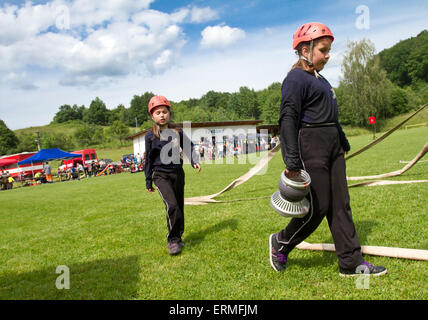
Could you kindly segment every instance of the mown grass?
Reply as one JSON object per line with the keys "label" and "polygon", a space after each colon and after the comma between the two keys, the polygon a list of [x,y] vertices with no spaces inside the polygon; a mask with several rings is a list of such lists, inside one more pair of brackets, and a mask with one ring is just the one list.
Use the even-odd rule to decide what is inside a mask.
{"label": "mown grass", "polygon": [[[369,290],[357,289],[355,279],[344,279],[338,276],[337,258],[334,253],[294,250],[290,255],[287,271],[280,273],[274,272],[269,263],[268,248],[268,236],[286,226],[288,219],[282,218],[269,207],[269,196],[276,190],[279,175],[283,169],[282,157],[278,153],[269,164],[267,171],[217,198],[223,200],[256,199],[198,206],[185,206],[186,228],[184,238],[186,245],[181,256],[169,257],[165,237],[167,232],[164,206],[158,194],[146,194],[143,173],[132,174],[128,173],[17,189],[1,192],[0,239],[0,299],[208,299],[257,299],[261,300],[300,299],[428,299],[427,262],[370,256],[364,257],[370,262],[388,267],[388,275],[370,279]],[[351,188],[350,193],[354,219],[360,240],[363,245],[373,245],[428,249],[428,227],[427,216],[428,183]],[[396,170],[404,166],[398,160],[411,160],[427,141],[428,127],[396,132],[377,146],[347,162],[348,176],[376,174]],[[205,195],[217,192],[248,170],[252,164],[204,165],[200,174],[185,164],[186,180],[186,197]],[[58,290],[54,284],[57,278],[56,267],[64,264],[70,269],[70,290]],[[392,178],[411,180],[428,179],[428,163],[422,161],[401,177]],[[333,242],[325,220],[309,238],[308,242]],[[350,138],[353,151],[371,141],[371,135]]]}

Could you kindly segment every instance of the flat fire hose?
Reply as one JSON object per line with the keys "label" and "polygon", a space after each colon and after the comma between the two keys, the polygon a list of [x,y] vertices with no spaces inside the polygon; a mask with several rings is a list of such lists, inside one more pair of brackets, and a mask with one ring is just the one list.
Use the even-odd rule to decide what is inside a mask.
{"label": "flat fire hose", "polygon": [[374,179],[378,179],[392,177],[400,175],[407,171],[415,165],[428,151],[428,140],[421,150],[415,157],[415,158],[406,165],[401,169],[396,171],[391,172],[377,175],[367,176],[351,177],[347,177],[347,180],[353,180],[353,181],[357,180]]}
{"label": "flat fire hose", "polygon": [[427,105],[428,107],[428,103],[426,103],[417,110],[407,118],[402,121],[394,127],[372,142],[353,153],[348,156],[345,157],[345,160],[348,160],[357,155],[367,150],[377,144],[383,140],[412,118],[418,113],[423,110]]}
{"label": "flat fire hose", "polygon": [[209,195],[189,198],[184,198],[184,203],[188,205],[198,205],[212,203],[220,203],[224,201],[220,201],[214,200],[214,198],[225,192],[235,188],[240,185],[244,183],[259,172],[263,167],[267,165],[270,160],[274,157],[280,148],[280,143],[268,152],[268,154],[261,158],[253,168],[252,168],[246,173],[233,181],[227,186],[222,190],[217,193]]}
{"label": "flat fire hose", "polygon": [[[428,250],[416,249],[401,248],[395,247],[373,246],[361,246],[361,252],[364,254],[396,258],[404,259],[408,259],[428,261]],[[335,252],[335,248],[334,244],[328,244],[324,243],[312,244],[304,241],[295,247],[302,250],[309,250],[324,251]]]}

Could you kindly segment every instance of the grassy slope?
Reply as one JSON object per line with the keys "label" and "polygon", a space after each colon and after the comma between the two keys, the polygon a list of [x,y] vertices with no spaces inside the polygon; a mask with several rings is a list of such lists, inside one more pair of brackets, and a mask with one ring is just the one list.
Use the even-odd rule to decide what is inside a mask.
{"label": "grassy slope", "polygon": [[[268,196],[274,192],[283,166],[279,153],[271,162],[265,174],[256,176],[246,183],[220,196],[219,200],[261,197],[257,200],[185,207],[186,225],[185,239],[186,247],[182,255],[171,258],[167,253],[165,236],[167,231],[163,203],[158,195],[144,193],[144,174],[125,174],[18,189],[0,193],[2,208],[0,214],[0,299],[427,299],[428,291],[426,262],[367,256],[369,262],[386,265],[390,273],[383,277],[370,279],[370,290],[358,290],[354,279],[343,279],[338,276],[337,259],[334,253],[293,250],[285,273],[276,273],[269,266],[267,237],[289,223],[270,209]],[[362,244],[428,249],[427,233],[428,229],[427,210],[428,183],[418,184],[353,188],[350,192],[355,223]],[[423,146],[428,136],[428,128],[424,127],[395,133],[374,148],[348,161],[348,175],[363,175],[387,172],[401,168],[400,160],[411,160]],[[199,175],[186,164],[186,197],[215,193],[248,170],[251,165],[205,165]],[[56,269],[60,264],[70,267],[70,290],[55,289]],[[428,179],[428,163],[421,162],[404,175],[393,179]],[[325,220],[309,238],[308,242],[331,242],[331,237]],[[350,138],[353,151],[371,141],[372,135]]]}

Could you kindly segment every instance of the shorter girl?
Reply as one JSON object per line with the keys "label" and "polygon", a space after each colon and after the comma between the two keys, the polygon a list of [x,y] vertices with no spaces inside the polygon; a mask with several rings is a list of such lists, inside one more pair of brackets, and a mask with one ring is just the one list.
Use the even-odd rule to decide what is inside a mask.
{"label": "shorter girl", "polygon": [[180,128],[176,127],[171,121],[171,106],[168,100],[162,96],[153,96],[148,105],[148,111],[154,123],[152,130],[147,132],[145,136],[145,145],[146,161],[145,165],[146,187],[147,192],[151,193],[155,191],[152,184],[154,182],[166,206],[166,211],[168,232],[167,237],[169,254],[174,255],[179,254],[184,244],[182,240],[182,235],[184,231],[184,192],[185,176],[183,168],[183,162],[181,154],[183,151],[191,162],[192,166],[200,172],[201,168],[198,162],[198,157],[194,150],[193,144]]}

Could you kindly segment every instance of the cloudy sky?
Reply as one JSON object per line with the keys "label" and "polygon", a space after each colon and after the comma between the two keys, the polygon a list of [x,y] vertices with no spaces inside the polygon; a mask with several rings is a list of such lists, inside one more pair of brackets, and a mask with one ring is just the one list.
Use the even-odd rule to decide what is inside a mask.
{"label": "cloudy sky", "polygon": [[243,85],[259,91],[274,82],[281,82],[296,58],[291,46],[292,35],[301,24],[312,21],[323,22],[329,26],[335,37],[332,49],[332,58],[322,73],[336,86],[342,73],[340,66],[347,42],[367,38],[374,42],[377,52],[428,28],[428,2],[424,0],[356,1],[222,0],[89,0],[18,1],[0,1],[0,118],[13,130],[26,127],[44,125],[50,122],[60,106],[64,104],[88,106],[95,97],[100,97],[111,110],[121,104],[128,107],[133,95],[150,91],[156,94],[161,94],[174,101],[200,97],[208,91],[235,92]]}

